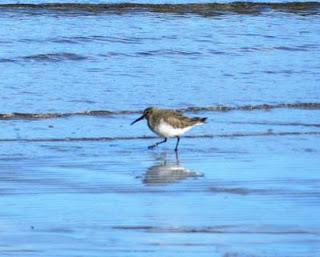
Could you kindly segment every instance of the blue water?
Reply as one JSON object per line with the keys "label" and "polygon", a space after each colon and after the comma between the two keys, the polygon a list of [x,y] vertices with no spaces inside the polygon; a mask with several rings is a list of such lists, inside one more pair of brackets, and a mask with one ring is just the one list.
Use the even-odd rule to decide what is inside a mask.
{"label": "blue water", "polygon": [[[84,3],[109,3],[105,1],[71,1],[82,5],[42,5],[51,1],[24,1],[17,6],[7,5],[18,1],[2,1],[0,8],[0,256],[87,256],[146,256],[293,257],[320,256],[319,188],[320,102],[320,4],[262,4],[207,6],[192,7],[189,1],[170,1],[170,3],[186,3],[186,7],[170,5],[130,6],[88,5]],[[174,154],[175,138],[151,151],[146,148],[158,140],[143,122],[130,126],[143,109],[150,106],[187,110],[186,115],[208,117],[207,123],[192,130],[182,139],[178,156]],[[28,3],[42,3],[37,6],[22,5]]]}

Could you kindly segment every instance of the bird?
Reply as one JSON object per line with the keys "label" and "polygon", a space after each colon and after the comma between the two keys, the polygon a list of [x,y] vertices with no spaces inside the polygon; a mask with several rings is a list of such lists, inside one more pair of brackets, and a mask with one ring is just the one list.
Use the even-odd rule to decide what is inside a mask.
{"label": "bird", "polygon": [[173,110],[156,108],[154,107],[149,107],[144,110],[142,115],[131,123],[132,125],[141,120],[146,119],[149,129],[156,134],[165,139],[150,146],[147,148],[152,149],[163,143],[167,142],[168,138],[176,137],[177,139],[175,149],[177,153],[180,140],[180,136],[182,135],[193,127],[198,125],[202,125],[208,119],[205,117],[196,117],[190,118],[185,116],[181,113]]}

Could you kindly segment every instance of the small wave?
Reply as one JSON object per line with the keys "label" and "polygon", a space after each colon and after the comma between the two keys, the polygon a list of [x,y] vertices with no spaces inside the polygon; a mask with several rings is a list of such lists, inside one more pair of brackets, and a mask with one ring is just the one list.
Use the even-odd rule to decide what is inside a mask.
{"label": "small wave", "polygon": [[319,191],[301,191],[297,190],[279,189],[271,189],[273,188],[265,189],[252,189],[244,187],[209,187],[208,191],[215,194],[228,194],[245,196],[250,195],[268,196],[281,197],[292,197],[313,198],[318,198],[320,195]]}
{"label": "small wave", "polygon": [[170,227],[160,226],[128,226],[124,225],[118,226],[114,226],[111,228],[118,230],[126,230],[141,231],[155,233],[199,233],[222,234],[261,234],[282,235],[286,235],[290,234],[295,235],[305,234],[310,235],[319,235],[319,230],[304,230],[298,227],[274,226],[270,225],[256,226],[249,225],[245,225],[226,225],[197,227],[181,226]]}
{"label": "small wave", "polygon": [[[0,139],[0,143],[11,142],[24,142],[28,143],[47,142],[95,142],[118,141],[144,140],[159,139],[155,136],[137,136],[133,137],[127,136],[128,137],[122,136],[117,137],[81,137],[77,138],[73,137],[59,138],[33,138],[25,139],[21,138],[17,139],[18,138],[6,139]],[[184,138],[194,139],[195,138],[204,138],[208,139],[221,138],[250,137],[277,136],[306,136],[304,135],[318,136],[320,135],[320,131],[298,132],[275,132],[269,131],[267,132],[241,133],[221,134],[216,134],[194,135],[185,135]]]}
{"label": "small wave", "polygon": [[310,123],[292,122],[266,122],[268,121],[260,122],[241,122],[235,121],[237,122],[230,122],[233,124],[242,124],[259,125],[264,125],[281,126],[293,126],[310,127],[320,127],[320,122],[319,124],[315,123]]}
{"label": "small wave", "polygon": [[241,110],[243,111],[260,110],[285,109],[297,109],[316,110],[320,110],[320,103],[283,103],[279,104],[266,104],[254,105],[232,106],[225,106],[221,105],[206,107],[190,107],[182,109],[181,110],[181,111],[188,112],[208,112],[223,111],[221,112],[232,111]]}
{"label": "small wave", "polygon": [[0,57],[0,63],[13,63],[16,61],[13,59],[6,59],[8,58],[1,59]]}
{"label": "small wave", "polygon": [[127,44],[125,45],[132,44],[137,44],[141,43],[142,40],[147,39],[149,39],[145,37],[143,38],[133,37],[135,36],[125,37],[105,36],[99,36],[95,35],[97,36],[74,36],[66,37],[68,36],[62,37],[58,37],[41,40],[43,41],[41,42],[48,41],[55,43],[61,43],[65,44],[66,43],[73,44],[91,42],[103,42],[118,43]]}
{"label": "small wave", "polygon": [[0,120],[33,120],[46,119],[63,118],[67,118],[73,116],[106,116],[117,115],[134,114],[138,114],[141,112],[137,111],[120,111],[116,112],[105,110],[96,110],[92,111],[79,112],[67,113],[14,113],[0,114]]}
{"label": "small wave", "polygon": [[31,61],[50,62],[69,61],[73,61],[86,60],[87,58],[87,57],[72,53],[50,53],[46,54],[40,54],[22,57],[17,59],[21,59],[27,61]]}
{"label": "small wave", "polygon": [[68,53],[64,52],[65,53],[52,53],[42,54],[38,54],[27,56],[18,57],[9,59],[0,59],[0,62],[9,63],[14,63],[22,61],[30,62],[28,61],[37,62],[52,62],[71,61],[80,61],[88,59],[88,57],[72,53]]}
{"label": "small wave", "polygon": [[[275,109],[293,109],[316,110],[320,110],[320,103],[284,103],[280,104],[267,104],[253,105],[231,106],[220,105],[204,107],[193,107],[174,109],[179,112],[187,112],[191,113],[206,112],[218,112],[241,111],[265,111]],[[142,110],[124,110],[120,111],[98,110],[93,110],[91,111],[78,112],[62,113],[15,113],[17,112],[9,113],[0,113],[0,120],[37,120],[42,119],[65,118],[75,116],[104,116],[127,115],[132,115],[139,114],[143,112]],[[315,126],[313,124],[309,126]]]}
{"label": "small wave", "polygon": [[96,13],[107,12],[147,12],[170,13],[186,14],[191,13],[197,14],[205,16],[216,15],[227,13],[252,14],[262,13],[271,10],[277,10],[282,12],[303,13],[304,15],[309,14],[319,14],[320,4],[319,2],[287,2],[281,3],[235,2],[229,3],[207,3],[169,4],[148,4],[130,3],[108,4],[63,3],[43,4],[0,4],[0,8],[4,9],[32,10],[39,11],[43,10],[48,11],[62,11],[66,12],[70,11],[74,13],[74,11],[83,12],[89,12],[91,15]]}
{"label": "small wave", "polygon": [[183,51],[175,50],[171,50],[167,49],[169,50],[161,50],[145,51],[136,53],[137,56],[159,56],[157,55],[164,56],[199,56],[202,54],[199,52],[193,52]]}

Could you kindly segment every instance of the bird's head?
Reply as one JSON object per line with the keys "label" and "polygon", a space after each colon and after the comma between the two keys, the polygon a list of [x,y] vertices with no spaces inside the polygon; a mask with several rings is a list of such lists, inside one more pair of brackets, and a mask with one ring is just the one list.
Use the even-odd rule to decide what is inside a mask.
{"label": "bird's head", "polygon": [[141,120],[145,118],[147,119],[151,116],[155,109],[156,108],[150,107],[149,107],[145,109],[142,115],[143,116],[141,116],[132,122],[131,125],[132,125]]}

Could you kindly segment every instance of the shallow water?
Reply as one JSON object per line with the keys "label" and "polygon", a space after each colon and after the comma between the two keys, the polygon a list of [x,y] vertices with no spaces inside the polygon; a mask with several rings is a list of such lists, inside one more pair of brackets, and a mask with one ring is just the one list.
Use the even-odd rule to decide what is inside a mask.
{"label": "shallow water", "polygon": [[[319,42],[320,26],[320,3],[288,4],[253,4],[189,5],[187,1],[175,1],[168,5],[107,5],[87,5],[22,5],[41,3],[33,0],[11,5],[17,1],[1,1],[0,10],[0,124],[0,256],[188,256],[257,257],[284,256],[293,257],[320,256],[320,176],[319,172],[320,130],[320,46]],[[173,108],[192,116],[208,116],[208,122],[203,126],[195,128],[182,138],[178,156],[174,152],[174,139],[154,150],[147,150],[147,146],[159,140],[148,129],[145,122],[129,125],[149,105]]]}

